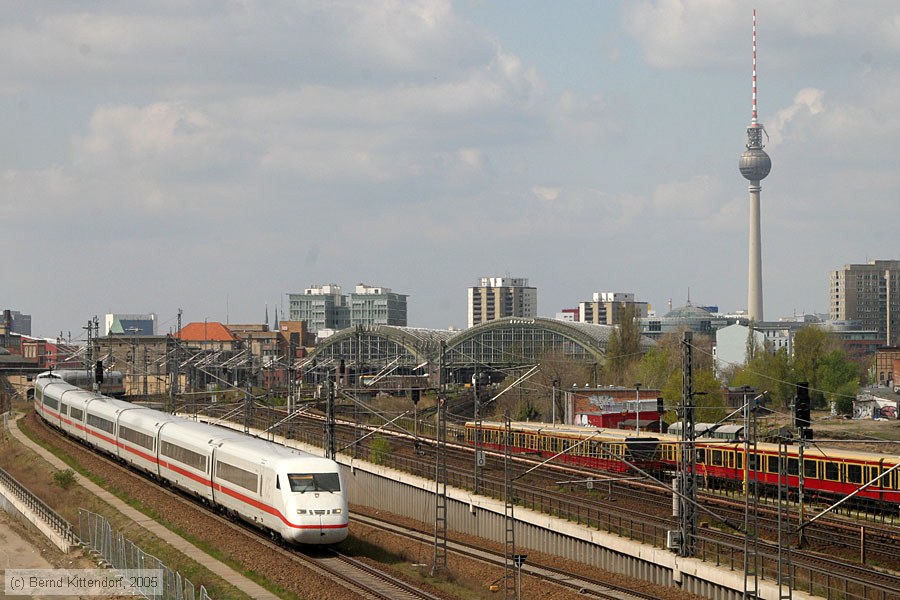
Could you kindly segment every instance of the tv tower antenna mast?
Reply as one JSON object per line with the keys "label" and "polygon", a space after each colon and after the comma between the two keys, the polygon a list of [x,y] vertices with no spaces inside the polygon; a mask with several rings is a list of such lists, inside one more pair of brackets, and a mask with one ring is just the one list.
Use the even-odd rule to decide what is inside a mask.
{"label": "tv tower antenna mast", "polygon": [[768,175],[771,169],[771,159],[763,149],[762,135],[765,130],[763,125],[758,122],[757,101],[757,70],[756,13],[754,8],[753,13],[752,42],[752,114],[750,124],[747,128],[746,150],[741,155],[739,165],[740,172],[750,182],[748,188],[750,196],[749,249],[748,315],[752,321],[763,321],[762,266],[760,212],[760,181]]}

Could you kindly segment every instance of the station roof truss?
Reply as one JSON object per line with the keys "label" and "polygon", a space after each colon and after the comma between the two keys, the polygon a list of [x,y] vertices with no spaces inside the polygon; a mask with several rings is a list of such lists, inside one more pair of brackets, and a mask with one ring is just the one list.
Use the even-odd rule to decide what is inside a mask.
{"label": "station roof truss", "polygon": [[[379,325],[347,328],[321,342],[307,362],[315,361],[318,368],[327,368],[344,360],[346,365],[395,365],[402,370],[420,368],[427,364],[431,370],[441,363],[441,348],[444,344],[444,365],[449,368],[470,366],[474,364],[489,365],[496,368],[534,365],[549,354],[561,355],[580,362],[591,364],[603,364],[610,335],[615,328],[611,326],[586,323],[573,323],[553,319],[509,317],[492,321],[461,331],[425,329]],[[643,345],[648,347],[654,343],[645,337]]]}
{"label": "station roof truss", "polygon": [[562,355],[577,361],[592,364],[603,364],[607,345],[613,326],[563,321],[552,319],[507,317],[475,326],[457,334],[448,344],[444,362],[449,366],[463,366],[475,363],[500,367],[509,367],[535,364],[549,354]]}
{"label": "station roof truss", "polygon": [[442,342],[447,342],[456,332],[449,330],[441,330],[380,325],[370,325],[347,328],[322,341],[306,362],[315,360],[319,367],[334,365],[343,359],[348,366],[354,365],[357,361],[363,365],[383,365],[394,364],[401,368],[410,369],[426,364],[438,364]]}

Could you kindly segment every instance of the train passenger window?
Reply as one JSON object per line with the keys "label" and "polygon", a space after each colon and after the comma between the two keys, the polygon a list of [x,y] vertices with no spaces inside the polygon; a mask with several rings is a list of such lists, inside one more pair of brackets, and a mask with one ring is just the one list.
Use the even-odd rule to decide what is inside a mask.
{"label": "train passenger window", "polygon": [[83,410],[75,407],[71,407],[70,415],[72,418],[80,421],[83,420]]}
{"label": "train passenger window", "polygon": [[258,482],[259,478],[257,474],[237,466],[217,460],[215,470],[216,477],[234,484],[258,494],[259,488]]}
{"label": "train passenger window", "polygon": [[748,469],[754,471],[758,470],[758,462],[759,456],[755,454],[750,454],[748,462]]}
{"label": "train passenger window", "polygon": [[832,461],[828,461],[824,463],[825,469],[825,479],[832,481],[840,481],[840,464],[836,462]]}
{"label": "train passenger window", "polygon": [[744,455],[743,454],[739,452],[735,452],[735,469],[739,470],[743,470],[743,459]]}
{"label": "train passenger window", "polygon": [[808,478],[818,479],[819,478],[817,466],[817,461],[809,459],[804,459],[804,476]]}
{"label": "train passenger window", "polygon": [[848,483],[857,484],[862,484],[862,466],[857,464],[846,464],[846,477]]}
{"label": "train passenger window", "polygon": [[712,458],[712,464],[715,466],[723,466],[723,452],[720,450],[711,450]]}
{"label": "train passenger window", "polygon": [[[880,475],[880,467],[876,465],[869,465],[865,467],[865,482],[873,481],[875,479]],[[884,483],[884,478],[882,478],[872,484],[872,487],[883,487]]]}
{"label": "train passenger window", "polygon": [[341,492],[340,481],[338,473],[325,473],[303,474],[289,473],[288,478],[289,483],[292,492],[297,492],[302,493],[312,491]]}
{"label": "train passenger window", "polygon": [[706,453],[705,449],[697,449],[696,452],[696,463],[700,464],[704,464],[706,461]]}
{"label": "train passenger window", "polygon": [[780,456],[767,456],[767,471],[776,474],[780,473]]}
{"label": "train passenger window", "polygon": [[787,471],[788,475],[796,476],[799,475],[799,462],[798,458],[788,458],[787,465]]}
{"label": "train passenger window", "polygon": [[60,404],[60,414],[63,415],[67,415],[68,413],[68,405],[64,404]]}

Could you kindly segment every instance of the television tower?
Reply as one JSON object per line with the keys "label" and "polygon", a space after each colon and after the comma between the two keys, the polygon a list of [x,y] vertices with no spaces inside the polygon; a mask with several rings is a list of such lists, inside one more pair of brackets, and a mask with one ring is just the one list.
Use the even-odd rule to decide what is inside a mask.
{"label": "television tower", "polygon": [[747,138],[746,149],[740,157],[739,168],[742,175],[750,182],[748,188],[750,196],[749,253],[748,304],[748,314],[751,320],[758,322],[763,320],[762,272],[760,220],[760,181],[768,175],[771,169],[771,159],[763,149],[762,134],[765,130],[763,125],[758,122],[757,103],[756,12],[754,8],[753,13],[752,42],[752,116],[750,124],[747,128]]}

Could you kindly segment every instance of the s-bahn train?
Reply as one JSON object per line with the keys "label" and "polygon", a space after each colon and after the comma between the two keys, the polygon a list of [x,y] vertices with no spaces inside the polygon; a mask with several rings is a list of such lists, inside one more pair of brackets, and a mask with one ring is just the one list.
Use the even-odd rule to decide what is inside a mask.
{"label": "s-bahn train", "polygon": [[[53,375],[57,376],[68,383],[85,390],[93,390],[93,386],[95,381],[95,374],[93,370],[89,369],[60,369],[52,371]],[[120,371],[105,371],[103,383],[99,384],[99,390],[102,394],[118,398],[125,395],[124,374]]]}
{"label": "s-bahn train", "polygon": [[340,542],[348,536],[348,502],[337,462],[236,432],[188,420],[81,389],[66,382],[53,372],[39,374],[35,381],[34,407],[38,415],[46,422],[99,451],[114,457],[166,484],[177,487],[228,514],[242,519],[290,543],[326,545]]}
{"label": "s-bahn train", "polygon": [[[678,468],[680,457],[679,437],[672,435],[636,435],[631,431],[570,425],[512,422],[510,428],[510,451],[548,458],[561,453],[556,460],[565,463],[621,472],[631,471],[630,464],[651,472],[673,471]],[[805,447],[801,466],[797,446],[787,446],[785,470],[787,485],[796,492],[802,468],[804,493],[809,496],[838,498],[853,493],[900,462],[900,457],[883,454],[824,447],[814,445]],[[696,473],[712,487],[742,485],[745,479],[745,452],[743,440],[703,437],[696,440]],[[756,454],[752,454],[746,466],[748,478],[764,486],[777,486],[782,460],[777,443],[757,443]],[[855,498],[868,500],[895,512],[900,508],[900,469],[895,469],[857,494]],[[484,447],[502,450],[505,446],[505,423],[481,422],[481,442]],[[474,422],[468,422],[465,427],[466,442],[473,444],[477,430]]]}

